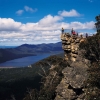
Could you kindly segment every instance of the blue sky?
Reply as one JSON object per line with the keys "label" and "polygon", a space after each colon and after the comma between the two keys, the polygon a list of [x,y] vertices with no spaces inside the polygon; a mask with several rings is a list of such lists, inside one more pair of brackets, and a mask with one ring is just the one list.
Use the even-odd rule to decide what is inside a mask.
{"label": "blue sky", "polygon": [[20,45],[25,43],[30,44],[50,43],[55,43],[60,41],[61,28],[64,27],[68,33],[73,28],[78,32],[84,34],[87,32],[90,34],[94,34],[96,30],[94,29],[95,17],[95,16],[100,14],[100,7],[99,9],[100,0],[0,0],[0,45]]}

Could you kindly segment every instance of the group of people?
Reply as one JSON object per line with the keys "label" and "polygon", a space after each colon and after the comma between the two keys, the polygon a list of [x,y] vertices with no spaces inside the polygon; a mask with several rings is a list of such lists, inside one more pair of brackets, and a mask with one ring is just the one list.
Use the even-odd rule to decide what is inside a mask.
{"label": "group of people", "polygon": [[79,34],[75,32],[75,29],[74,31],[72,27],[71,34],[73,35],[77,35]]}
{"label": "group of people", "polygon": [[[78,37],[78,33],[75,32],[75,29],[74,31],[72,27],[71,34],[72,35],[77,35]],[[64,28],[62,28],[62,33],[64,33]],[[86,33],[86,39],[88,37],[88,33]],[[82,35],[81,36],[82,38]]]}

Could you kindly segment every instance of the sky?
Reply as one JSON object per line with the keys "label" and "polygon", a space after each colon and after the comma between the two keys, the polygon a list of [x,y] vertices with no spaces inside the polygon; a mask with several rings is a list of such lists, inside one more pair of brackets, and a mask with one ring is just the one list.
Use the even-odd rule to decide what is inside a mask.
{"label": "sky", "polygon": [[0,0],[0,46],[16,46],[24,44],[32,44],[51,43],[55,43],[60,41],[61,30],[62,26],[64,28],[66,32],[70,32],[72,28],[77,32],[80,34],[84,34],[87,33],[90,35],[95,34],[96,32],[96,30],[94,24],[96,22],[95,17],[96,16],[100,14],[100,7],[99,9],[100,0]]}

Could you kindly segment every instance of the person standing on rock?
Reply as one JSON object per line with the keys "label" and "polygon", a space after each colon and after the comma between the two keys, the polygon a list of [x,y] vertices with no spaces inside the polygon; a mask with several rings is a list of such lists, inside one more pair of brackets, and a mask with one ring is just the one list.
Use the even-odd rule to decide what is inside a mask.
{"label": "person standing on rock", "polygon": [[76,33],[77,32],[73,31],[73,35],[76,35]]}
{"label": "person standing on rock", "polygon": [[74,31],[72,27],[71,33],[72,35],[76,35],[75,29]]}
{"label": "person standing on rock", "polygon": [[86,39],[88,37],[88,33],[86,33]]}
{"label": "person standing on rock", "polygon": [[64,32],[64,28],[62,26],[62,35]]}
{"label": "person standing on rock", "polygon": [[71,34],[72,36],[74,31],[72,27]]}

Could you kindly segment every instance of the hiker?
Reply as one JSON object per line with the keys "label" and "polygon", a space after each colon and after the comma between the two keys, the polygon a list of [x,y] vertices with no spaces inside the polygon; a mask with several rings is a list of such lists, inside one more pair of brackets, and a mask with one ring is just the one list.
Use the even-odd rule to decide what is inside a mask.
{"label": "hiker", "polygon": [[77,32],[73,31],[73,35],[76,35],[76,33]]}
{"label": "hiker", "polygon": [[64,28],[62,26],[62,35],[64,32]]}
{"label": "hiker", "polygon": [[71,33],[72,35],[76,35],[76,33],[73,29],[72,27]]}
{"label": "hiker", "polygon": [[73,29],[72,27],[71,34],[72,35],[74,30]]}
{"label": "hiker", "polygon": [[84,35],[80,34],[80,37],[83,38],[83,36]]}
{"label": "hiker", "polygon": [[86,33],[86,39],[88,37],[88,33]]}

